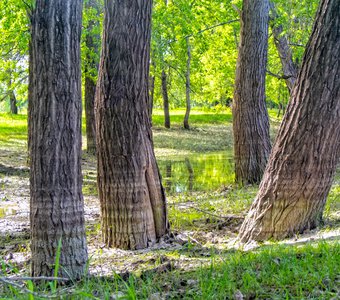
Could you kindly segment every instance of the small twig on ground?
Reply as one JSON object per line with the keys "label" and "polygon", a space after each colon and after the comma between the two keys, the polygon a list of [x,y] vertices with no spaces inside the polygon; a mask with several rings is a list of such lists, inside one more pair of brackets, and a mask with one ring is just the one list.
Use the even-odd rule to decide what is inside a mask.
{"label": "small twig on ground", "polygon": [[0,283],[5,283],[3,284],[9,285],[15,288],[19,289],[21,294],[27,293],[32,295],[38,298],[55,299],[57,298],[55,297],[61,296],[61,291],[51,294],[46,295],[37,293],[26,288],[23,284],[19,284],[13,281],[24,281],[33,280],[31,281],[38,280],[47,280],[68,281],[70,280],[65,278],[45,277],[0,277]]}
{"label": "small twig on ground", "polygon": [[12,277],[7,277],[6,279],[13,281],[30,281],[28,280],[35,281],[40,281],[44,280],[49,281],[70,281],[70,279],[69,278],[51,277],[42,276],[38,277],[22,277],[14,276]]}
{"label": "small twig on ground", "polygon": [[191,236],[183,232],[180,233],[185,236],[191,241],[192,241],[198,245],[202,247],[204,246],[198,241]]}

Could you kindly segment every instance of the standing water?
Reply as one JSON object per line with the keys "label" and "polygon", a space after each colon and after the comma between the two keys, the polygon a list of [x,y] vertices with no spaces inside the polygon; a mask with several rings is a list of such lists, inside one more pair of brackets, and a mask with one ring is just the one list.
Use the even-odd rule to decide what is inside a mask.
{"label": "standing water", "polygon": [[170,159],[159,159],[158,162],[162,178],[164,188],[168,194],[188,192],[199,191],[207,191],[217,189],[223,185],[228,185],[234,183],[234,163],[231,154],[226,152],[218,152],[220,153],[198,154]]}

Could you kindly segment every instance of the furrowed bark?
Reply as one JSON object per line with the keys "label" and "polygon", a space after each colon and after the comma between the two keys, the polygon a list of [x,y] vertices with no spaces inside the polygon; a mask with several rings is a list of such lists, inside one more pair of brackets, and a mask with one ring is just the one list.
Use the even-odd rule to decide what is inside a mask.
{"label": "furrowed bark", "polygon": [[235,159],[235,170],[236,182],[243,184],[250,184],[259,183],[262,177],[267,162],[271,147],[269,133],[269,119],[266,107],[265,98],[265,83],[267,56],[268,40],[268,34],[269,2],[265,0],[258,1],[244,0],[241,19],[241,37],[237,64],[233,108],[234,157]]}
{"label": "furrowed bark", "polygon": [[101,205],[102,231],[104,241],[107,246],[128,249],[137,249],[146,248],[168,232],[168,226],[165,194],[162,186],[153,148],[151,125],[148,111],[149,97],[148,85],[149,75],[151,14],[152,1],[148,0],[141,2],[133,0],[105,1],[105,13],[103,43],[96,97],[97,152],[98,164],[98,188]]}
{"label": "furrowed bark", "polygon": [[82,192],[81,159],[81,85],[80,62],[80,44],[82,1],[78,0],[59,0],[51,1],[37,0],[31,19],[31,33],[29,91],[29,129],[30,167],[30,213],[31,235],[31,272],[33,277],[44,276],[54,276],[58,245],[61,242],[58,276],[75,279],[79,278],[84,275],[87,259],[86,239],[84,221],[84,206]]}
{"label": "furrowed bark", "polygon": [[244,242],[252,240],[262,241],[271,238],[280,239],[314,228],[320,224],[325,204],[339,160],[340,138],[340,64],[340,29],[339,0],[322,0],[317,15],[312,34],[306,49],[301,69],[289,104],[281,126],[257,196],[240,230],[239,238]]}

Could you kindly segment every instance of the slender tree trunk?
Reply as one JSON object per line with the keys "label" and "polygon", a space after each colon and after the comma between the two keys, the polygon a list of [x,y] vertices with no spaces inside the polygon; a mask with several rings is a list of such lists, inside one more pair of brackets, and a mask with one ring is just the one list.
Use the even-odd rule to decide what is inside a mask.
{"label": "slender tree trunk", "polygon": [[234,147],[236,182],[243,184],[251,184],[260,182],[264,171],[271,148],[269,134],[269,120],[265,100],[265,82],[267,55],[269,6],[268,0],[253,1],[249,0],[244,0],[243,5],[241,21],[241,30],[239,50],[237,65],[233,107],[233,119]]}
{"label": "slender tree trunk", "polygon": [[162,81],[162,93],[163,99],[164,117],[164,124],[165,128],[170,128],[170,120],[169,103],[168,92],[167,79],[167,75],[163,68],[161,77]]}
{"label": "slender tree trunk", "polygon": [[293,62],[292,52],[287,37],[283,32],[283,26],[280,24],[276,24],[278,17],[279,17],[275,8],[275,4],[270,1],[271,21],[271,26],[274,38],[274,41],[279,54],[282,66],[283,74],[288,89],[290,94],[291,94],[296,79],[298,74],[298,70],[297,66]]}
{"label": "slender tree trunk", "polygon": [[81,161],[81,85],[80,62],[80,45],[82,0],[57,0],[53,1],[37,0],[32,15],[31,33],[30,70],[29,82],[30,100],[29,112],[30,128],[30,210],[31,236],[31,272],[33,276],[53,276],[58,249],[59,241],[61,243],[59,276],[74,278],[79,278],[84,275],[87,259],[86,239],[84,221],[84,206],[82,192]]}
{"label": "slender tree trunk", "polygon": [[150,86],[149,92],[150,94],[149,104],[148,106],[150,119],[152,123],[153,104],[154,102],[155,83],[155,75],[151,75],[149,76]]}
{"label": "slender tree trunk", "polygon": [[12,114],[18,114],[18,110],[16,97],[14,91],[10,91],[10,109]]}
{"label": "slender tree trunk", "polygon": [[184,120],[184,128],[188,130],[190,129],[189,123],[189,119],[191,107],[190,91],[191,91],[190,75],[191,63],[191,49],[189,37],[186,38],[187,48],[187,60],[186,79],[186,110]]}
{"label": "slender tree trunk", "polygon": [[148,88],[150,49],[151,10],[152,4],[151,0],[140,2],[133,0],[105,1],[105,14],[102,52],[96,98],[97,149],[98,165],[98,188],[101,205],[102,225],[103,238],[106,245],[126,249],[139,249],[147,247],[168,232],[168,226],[165,194],[162,186],[153,148],[151,125],[148,110],[149,97]]}
{"label": "slender tree trunk", "polygon": [[12,79],[11,81],[12,75],[12,71],[10,70],[9,69],[8,74],[9,78],[7,87],[8,89],[8,93],[10,101],[10,110],[11,114],[18,114],[18,110],[16,97],[14,92],[12,88]]}
{"label": "slender tree trunk", "polygon": [[[86,29],[86,36],[85,40],[87,51],[85,63],[85,104],[86,126],[87,148],[87,152],[95,154],[96,150],[96,138],[95,121],[94,106],[96,87],[96,79],[98,70],[99,56],[99,47],[100,35],[93,32],[99,27],[99,19],[94,19],[90,20]],[[97,17],[100,13],[100,10],[98,0],[87,0],[85,8],[88,9],[95,9]]]}
{"label": "slender tree trunk", "polygon": [[96,152],[96,139],[95,120],[94,107],[94,103],[96,88],[96,83],[94,79],[88,76],[85,76],[85,104],[86,126],[86,132],[87,148],[87,152],[93,154],[97,153]]}
{"label": "slender tree trunk", "polygon": [[292,96],[285,115],[257,196],[241,229],[239,237],[244,242],[251,240],[281,239],[305,230],[314,228],[319,225],[327,196],[329,192],[339,158],[340,140],[340,57],[340,29],[339,0],[322,0],[317,15],[312,35],[307,46],[302,65]]}

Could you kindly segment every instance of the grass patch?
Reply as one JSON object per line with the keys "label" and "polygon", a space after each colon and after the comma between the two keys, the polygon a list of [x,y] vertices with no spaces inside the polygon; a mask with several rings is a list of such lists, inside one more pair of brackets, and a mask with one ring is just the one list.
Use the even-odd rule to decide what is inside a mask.
{"label": "grass patch", "polygon": [[[232,251],[221,252],[210,248],[210,257],[202,264],[188,271],[178,270],[149,273],[143,272],[138,275],[131,274],[124,278],[116,274],[106,277],[90,277],[76,283],[70,288],[60,288],[58,297],[77,299],[193,299],[234,299],[236,295],[241,295],[246,299],[337,299],[340,295],[340,244],[332,242],[321,242],[313,244],[300,246],[273,245],[264,247],[252,252]],[[4,285],[2,295],[9,298],[22,299],[27,299],[29,292],[10,287]],[[43,299],[46,294],[50,294],[50,287],[47,283],[46,286],[30,286],[37,293],[33,299]],[[153,267],[161,266],[162,259],[152,261]],[[10,267],[2,263],[3,270]],[[15,274],[18,270],[12,269],[10,273]],[[186,254],[193,251],[189,249]]]}

